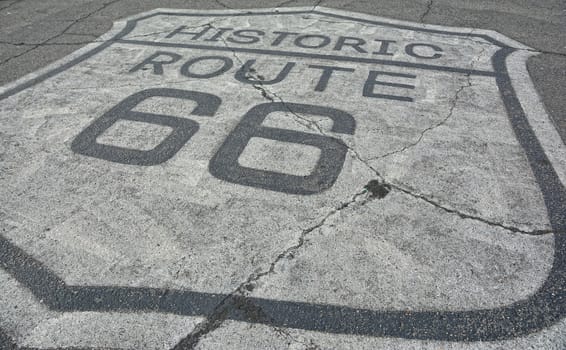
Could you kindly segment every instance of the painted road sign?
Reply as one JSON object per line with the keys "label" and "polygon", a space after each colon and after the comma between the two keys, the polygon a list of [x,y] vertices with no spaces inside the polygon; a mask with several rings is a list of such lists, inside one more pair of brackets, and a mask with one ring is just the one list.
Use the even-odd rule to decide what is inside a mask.
{"label": "painted road sign", "polygon": [[525,71],[525,60],[536,52],[495,32],[413,24],[328,9],[293,8],[281,10],[212,11],[156,10],[117,23],[108,35],[61,61],[0,90],[2,166],[1,307],[2,340],[21,347],[162,348],[192,346],[203,335],[231,324],[262,324],[282,330],[300,330],[318,335],[372,338],[385,337],[412,340],[468,342],[508,340],[557,325],[564,316],[566,193],[563,185],[565,148],[549,120]]}

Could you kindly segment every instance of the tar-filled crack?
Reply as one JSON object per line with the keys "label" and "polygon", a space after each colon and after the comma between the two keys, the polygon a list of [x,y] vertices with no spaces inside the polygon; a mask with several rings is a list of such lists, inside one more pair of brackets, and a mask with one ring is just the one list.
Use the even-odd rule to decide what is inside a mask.
{"label": "tar-filled crack", "polygon": [[[200,323],[183,339],[173,349],[193,349],[203,337],[220,327],[227,318],[235,313],[240,313],[241,317],[257,321],[266,324],[272,323],[269,315],[247,297],[256,287],[259,280],[273,273],[280,262],[284,259],[292,258],[298,250],[302,248],[307,241],[308,235],[324,226],[329,219],[345,209],[355,205],[362,206],[371,200],[383,198],[389,194],[392,189],[422,201],[451,214],[457,215],[463,219],[469,219],[517,233],[534,235],[552,233],[552,230],[545,230],[525,231],[515,227],[495,222],[449,208],[426,196],[408,189],[401,185],[389,182],[371,165],[367,159],[363,159],[354,147],[346,145],[352,157],[362,163],[375,174],[376,179],[372,180],[359,192],[330,211],[317,223],[301,232],[295,244],[287,248],[277,255],[266,270],[259,272],[254,272],[231,293],[222,300],[204,320]],[[267,89],[263,83],[264,78],[251,68],[245,76],[252,81],[252,86],[261,93],[262,97],[271,102],[278,100],[284,105],[293,119],[312,130],[321,134],[328,136],[322,127],[315,121],[309,119],[293,111],[282,98],[274,92]],[[463,85],[457,90],[447,115],[441,122],[424,130],[415,144],[419,143],[427,132],[442,125],[451,117],[456,106],[459,95],[465,88],[471,86],[470,79],[470,74],[467,74],[467,85]],[[105,4],[100,8],[93,12],[76,20],[59,34],[40,43],[34,44],[32,48],[7,60],[18,57],[42,45],[52,44],[48,42],[64,34],[77,22],[120,0],[115,0]],[[285,330],[275,327],[276,331],[300,343]],[[421,22],[430,11],[433,1],[431,0],[428,4],[425,12],[421,18]],[[231,53],[239,63],[243,63],[234,49]],[[308,344],[301,341],[311,349],[319,349],[313,342]],[[219,0],[214,1],[226,9],[232,9]],[[313,6],[311,11],[315,10],[323,1],[319,0]],[[228,43],[221,38],[225,46],[230,49]],[[204,24],[213,27],[214,22]],[[281,5],[292,2],[284,1]],[[405,149],[412,146],[408,145]]]}
{"label": "tar-filled crack", "polygon": [[[113,0],[106,3],[94,10],[74,20],[68,25],[59,33],[31,46],[30,48],[14,56],[9,57],[6,59],[0,62],[0,66],[12,60],[24,55],[42,46],[51,44],[49,42],[58,38],[67,33],[69,29],[79,22],[86,19],[95,14],[101,11],[107,7],[121,0]],[[77,45],[77,43],[70,44],[71,43],[62,43],[56,45]],[[87,44],[91,42],[82,43],[83,44]],[[19,44],[11,44],[16,46]],[[80,45],[81,43],[78,43]]]}
{"label": "tar-filled crack", "polygon": [[391,190],[391,186],[388,185],[383,183],[378,180],[372,180],[368,182],[368,184],[363,188],[368,191],[370,198],[376,198],[381,199],[385,197]]}
{"label": "tar-filled crack", "polygon": [[[352,157],[362,163],[374,173],[377,178],[370,182],[373,188],[378,188],[387,189],[387,193],[393,189],[434,206],[451,214],[457,215],[464,219],[469,219],[478,221],[491,226],[500,228],[515,233],[534,235],[557,233],[551,230],[524,230],[517,227],[497,222],[474,215],[465,213],[455,209],[450,208],[422,194],[416,193],[406,188],[402,185],[392,183],[386,180],[376,168],[369,163],[370,159],[365,159],[359,154],[355,148],[345,142],[347,148]],[[276,93],[267,89],[258,77],[258,72],[254,70],[249,73],[251,77],[255,78],[257,83],[253,84],[254,88],[262,93],[262,96],[272,102],[276,99],[283,104],[289,113],[297,122],[306,127],[325,136],[333,136],[327,134],[323,128],[315,121],[307,118],[292,110],[283,98]],[[418,140],[413,145],[409,145],[400,150],[396,151],[395,153],[401,152],[418,144],[426,133],[446,123],[453,115],[461,94],[463,90],[472,86],[471,79],[471,73],[465,74],[466,80],[457,90],[453,97],[447,114],[442,121],[424,130]],[[474,65],[479,61],[486,49],[485,47],[470,64],[470,71],[474,70]],[[233,54],[240,63],[244,63],[238,56],[236,52],[232,51]],[[384,193],[384,191],[376,193],[378,198],[380,193]],[[229,47],[225,41],[225,45]]]}

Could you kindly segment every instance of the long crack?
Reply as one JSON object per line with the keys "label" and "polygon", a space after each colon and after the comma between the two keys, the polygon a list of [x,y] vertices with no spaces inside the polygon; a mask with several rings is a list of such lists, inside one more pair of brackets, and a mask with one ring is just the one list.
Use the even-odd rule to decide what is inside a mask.
{"label": "long crack", "polygon": [[[358,204],[363,205],[373,198],[380,198],[380,194],[376,194],[367,187],[355,194],[350,200],[339,205],[328,213],[316,224],[302,231],[295,244],[287,248],[282,252],[270,263],[269,268],[261,272],[254,272],[231,293],[219,303],[203,322],[199,323],[190,334],[177,344],[173,349],[194,349],[202,337],[215,330],[226,320],[230,313],[236,310],[241,310],[249,317],[269,317],[257,306],[252,304],[247,297],[260,279],[274,272],[277,265],[286,257],[303,247],[309,234],[325,225],[329,218],[358,202],[361,196],[367,197]],[[353,157],[362,163],[374,173],[377,178],[375,181],[380,192],[375,193],[387,193],[390,189],[394,189],[412,197],[423,201],[449,213],[457,215],[464,219],[472,219],[491,226],[499,227],[512,232],[526,234],[541,234],[552,233],[551,230],[524,231],[515,227],[498,223],[476,216],[464,213],[447,207],[421,194],[415,193],[401,185],[388,182],[368,161],[363,159],[353,147],[347,145],[349,151]],[[246,72],[248,78],[253,79],[252,87],[261,93],[263,97],[272,102],[276,99],[281,102],[293,117],[303,125],[322,134],[327,136],[323,128],[315,121],[309,119],[293,111],[280,96],[266,88],[262,81],[261,76],[254,71]],[[419,143],[427,132],[442,125],[451,117],[456,106],[459,95],[465,87],[471,87],[470,74],[466,74],[468,84],[460,87],[456,93],[448,114],[441,122],[424,130],[415,144]],[[102,7],[68,26],[62,33],[39,44],[41,45],[62,35],[75,23],[120,0],[116,0],[106,4]],[[238,63],[243,63],[234,49],[232,52]],[[432,5],[431,0],[427,10],[422,18],[426,16]],[[313,11],[323,0],[319,0],[312,8]],[[215,1],[225,8],[230,8],[219,1]],[[401,152],[412,146],[408,145],[402,150],[396,152]],[[316,344],[311,343],[313,349],[317,348]],[[224,45],[230,47],[222,38]],[[287,336],[293,338],[286,332],[282,332]]]}
{"label": "long crack", "polygon": [[[397,154],[402,153],[418,145],[423,139],[426,134],[444,125],[448,120],[452,118],[455,109],[460,96],[463,90],[472,86],[471,79],[471,73],[469,72],[465,75],[466,79],[466,84],[464,84],[459,87],[454,95],[454,97],[451,101],[449,110],[447,114],[441,121],[426,128],[422,131],[419,136],[415,141],[408,144],[402,147],[401,149],[392,151],[376,157],[367,158],[366,161],[370,161],[385,158]],[[470,71],[474,70],[475,63],[477,60],[473,60],[470,66]],[[481,49],[483,50],[478,54],[478,61],[481,56],[486,49]]]}
{"label": "long crack", "polygon": [[252,318],[256,318],[260,317],[265,319],[269,322],[270,320],[266,313],[259,307],[251,303],[247,298],[250,292],[255,288],[255,284],[262,278],[274,272],[277,265],[281,261],[301,248],[305,244],[307,236],[324,225],[328,219],[356,203],[360,197],[365,196],[363,200],[359,201],[360,206],[364,205],[373,198],[369,193],[368,189],[365,188],[354,195],[350,200],[339,205],[328,213],[317,223],[308,228],[303,230],[297,240],[297,243],[287,248],[276,257],[270,264],[268,268],[261,272],[254,272],[249,275],[244,282],[240,283],[237,288],[220,302],[209,315],[206,316],[205,320],[198,324],[189,335],[176,344],[173,350],[183,350],[194,349],[199,342],[201,338],[219,328],[232,312],[243,308],[248,311],[252,305],[254,309]]}
{"label": "long crack", "polygon": [[[510,226],[493,222],[479,217],[468,214],[446,207],[423,195],[415,193],[400,185],[388,182],[368,161],[364,160],[354,148],[347,145],[349,151],[355,159],[361,162],[375,174],[377,179],[370,182],[366,188],[356,194],[348,201],[335,208],[328,213],[316,224],[302,231],[295,244],[285,249],[270,263],[269,268],[261,272],[254,272],[228,296],[185,338],[175,346],[174,350],[189,349],[194,349],[202,337],[212,332],[222,325],[231,312],[251,303],[247,297],[260,279],[273,273],[280,262],[303,247],[309,234],[325,225],[328,219],[357,202],[360,196],[366,197],[359,205],[363,205],[373,198],[380,198],[386,195],[389,190],[394,189],[412,197],[426,202],[449,213],[457,215],[464,219],[476,220],[491,226],[496,226],[516,233],[533,234],[540,234],[551,233],[551,230],[526,231]],[[272,102],[276,99],[281,102],[297,122],[325,136],[325,131],[318,123],[294,112],[281,96],[265,87],[259,74],[254,70],[246,73],[246,77],[253,80],[252,87],[259,91],[264,98]],[[470,74],[467,74],[467,84],[461,86],[456,93],[448,113],[443,122],[447,121],[451,117],[456,106],[459,95],[465,88],[471,86]],[[269,319],[267,315],[258,306],[254,306],[254,314]],[[231,50],[234,57],[240,64],[244,63],[235,50]],[[230,48],[227,42],[222,39],[225,46]],[[370,190],[371,186],[377,189]],[[288,333],[282,332],[290,337]]]}
{"label": "long crack", "polygon": [[105,3],[101,6],[94,10],[74,20],[68,25],[59,33],[42,41],[41,42],[31,46],[32,47],[14,56],[12,56],[0,62],[0,66],[5,64],[12,60],[22,56],[48,43],[49,42],[58,38],[65,34],[72,27],[76,24],[103,10],[107,7],[121,0],[112,0],[112,1]]}
{"label": "long crack", "polygon": [[438,202],[422,194],[416,193],[406,188],[405,186],[393,183],[388,183],[391,188],[395,189],[412,197],[423,201],[435,207],[447,212],[458,216],[463,219],[469,219],[481,222],[490,226],[500,228],[514,233],[530,235],[541,235],[554,233],[555,234],[563,234],[562,232],[558,232],[548,229],[543,229],[527,231],[513,226],[495,222],[475,215],[468,214],[441,204]]}
{"label": "long crack", "polygon": [[[402,185],[394,183],[385,179],[377,169],[369,163],[370,159],[364,159],[354,147],[344,143],[352,157],[362,163],[374,173],[380,185],[387,188],[391,188],[443,210],[451,214],[457,215],[464,219],[469,219],[478,221],[493,227],[497,227],[515,233],[531,235],[540,235],[553,233],[557,233],[552,230],[546,229],[524,230],[514,226],[496,222],[479,216],[470,214],[454,209],[442,204],[437,201],[422,194],[413,192]],[[294,111],[286,102],[283,98],[273,91],[268,89],[263,83],[261,78],[257,72],[253,71],[246,74],[256,82],[251,85],[257,90],[260,91],[263,97],[272,102],[276,99],[281,103],[295,120],[302,125],[324,136],[331,136],[315,121],[305,117]],[[442,125],[452,117],[458,102],[459,97],[463,90],[472,86],[471,79],[471,73],[465,74],[466,79],[466,83],[459,87],[455,94],[446,117],[439,123],[424,130],[418,140],[412,144],[392,153],[398,153],[415,146],[420,142],[426,133]],[[470,73],[484,52],[485,47],[470,64]],[[240,58],[235,50],[231,50],[232,54],[239,63],[243,65],[243,60]],[[225,46],[230,49],[229,44],[222,39]],[[473,31],[468,34],[473,34]]]}
{"label": "long crack", "polygon": [[361,196],[367,197],[359,203],[360,206],[365,205],[371,198],[367,195],[369,191],[365,188],[357,193],[348,201],[341,204],[337,207],[333,209],[328,213],[316,224],[306,229],[304,229],[298,239],[297,244],[289,247],[279,254],[276,258],[270,265],[269,269],[263,272],[251,274],[245,282],[240,287],[241,291],[244,295],[255,288],[254,283],[263,277],[274,272],[278,263],[285,258],[298,250],[305,244],[307,236],[315,230],[324,226],[327,220],[348,207],[357,202]]}

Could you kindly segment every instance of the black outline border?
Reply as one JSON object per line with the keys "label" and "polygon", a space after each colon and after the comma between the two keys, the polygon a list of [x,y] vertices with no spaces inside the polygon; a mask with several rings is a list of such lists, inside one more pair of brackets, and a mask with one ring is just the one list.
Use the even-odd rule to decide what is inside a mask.
{"label": "black outline border", "polygon": [[[0,94],[0,100],[4,99],[53,76],[100,52],[130,33],[139,21],[158,15],[201,16],[242,16],[296,14],[308,13],[382,26],[441,34],[481,38],[502,48],[492,57],[492,63],[497,73],[495,77],[514,132],[526,155],[543,196],[555,239],[554,263],[542,287],[527,299],[500,308],[463,311],[429,311],[419,312],[397,311],[379,311],[321,304],[283,301],[248,297],[249,301],[262,309],[271,319],[250,319],[239,314],[228,314],[228,319],[330,333],[447,341],[486,341],[505,340],[539,331],[554,324],[566,316],[566,191],[530,125],[515,92],[506,67],[506,58],[516,50],[485,34],[460,33],[354,18],[343,15],[314,10],[231,13],[182,13],[156,12],[128,21],[125,27],[111,39],[57,67],[14,87]],[[0,265],[20,283],[27,287],[50,308],[63,312],[78,311],[137,311],[169,313],[189,316],[206,315],[225,299],[228,295],[186,291],[148,288],[69,286],[39,262],[0,235]],[[0,330],[0,344],[13,348],[18,348],[4,331]]]}

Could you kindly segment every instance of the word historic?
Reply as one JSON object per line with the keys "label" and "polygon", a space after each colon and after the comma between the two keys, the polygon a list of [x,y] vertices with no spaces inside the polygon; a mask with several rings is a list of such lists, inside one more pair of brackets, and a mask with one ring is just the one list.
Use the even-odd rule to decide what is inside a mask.
{"label": "word historic", "polygon": [[278,31],[267,32],[256,29],[217,28],[205,25],[201,31],[187,31],[188,27],[183,25],[170,32],[165,38],[187,38],[192,41],[216,42],[223,41],[230,43],[247,45],[259,43],[263,47],[278,47],[283,44],[287,46],[290,44],[296,47],[304,49],[315,49],[330,48],[334,51],[346,51],[356,53],[386,56],[393,56],[402,48],[407,55],[418,59],[433,60],[442,57],[443,49],[437,45],[428,43],[409,43],[400,48],[399,43],[395,40],[379,38],[366,39],[350,36],[340,36],[334,37],[322,34],[304,34],[296,32]]}

